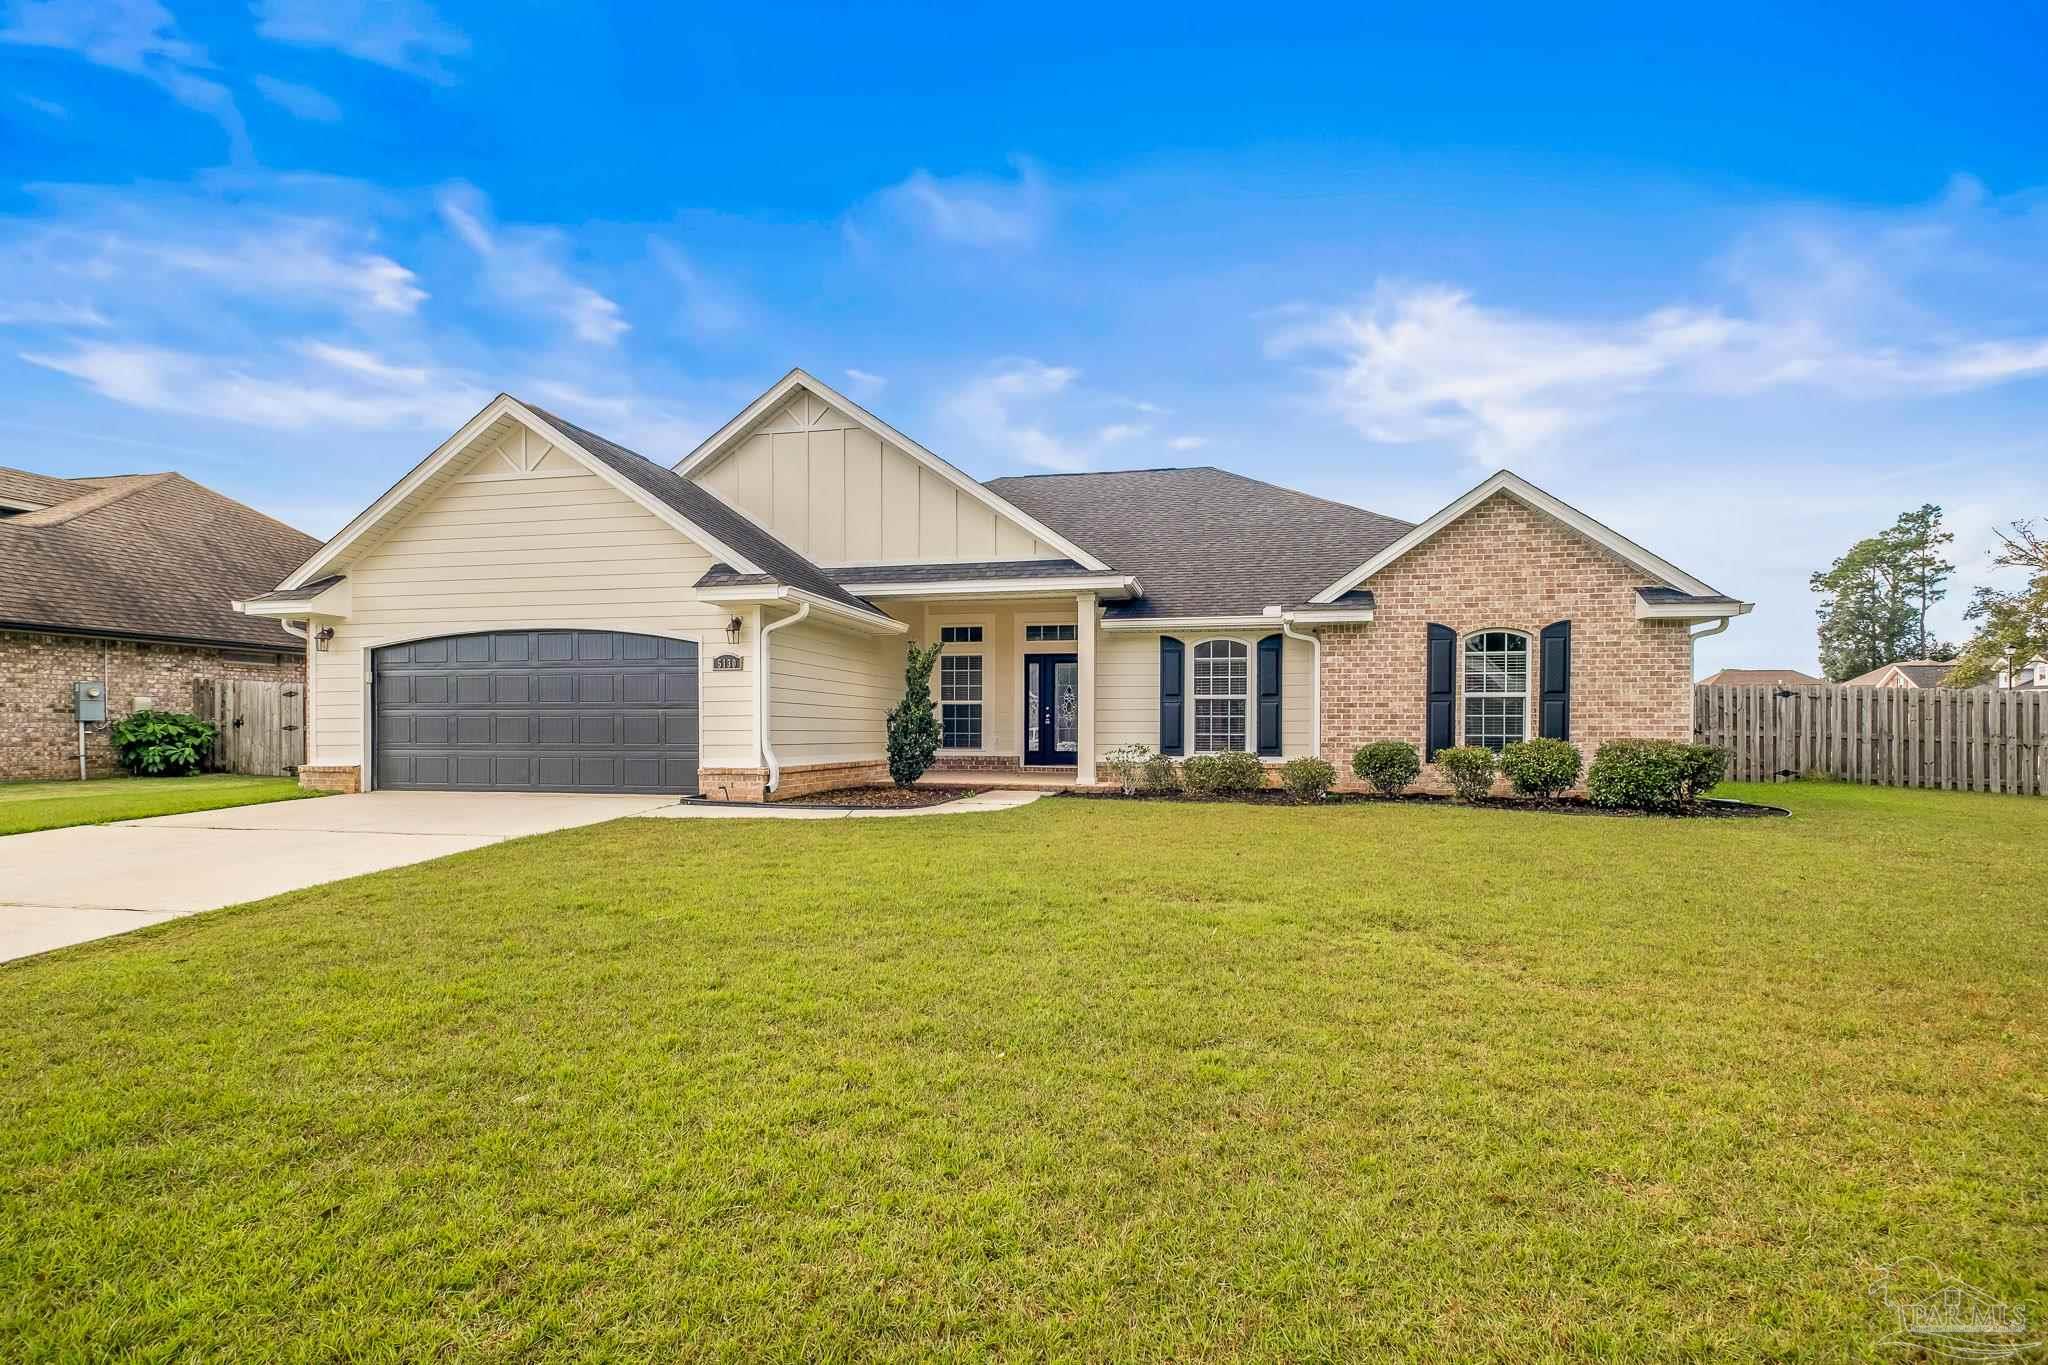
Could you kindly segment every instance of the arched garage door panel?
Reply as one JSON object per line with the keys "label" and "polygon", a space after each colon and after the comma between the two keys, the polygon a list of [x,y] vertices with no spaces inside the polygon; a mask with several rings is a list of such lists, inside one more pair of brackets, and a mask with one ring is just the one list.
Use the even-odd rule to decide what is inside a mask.
{"label": "arched garage door panel", "polygon": [[375,782],[388,790],[696,792],[699,748],[698,647],[694,642],[615,632],[544,630],[465,634],[379,648],[373,655]]}

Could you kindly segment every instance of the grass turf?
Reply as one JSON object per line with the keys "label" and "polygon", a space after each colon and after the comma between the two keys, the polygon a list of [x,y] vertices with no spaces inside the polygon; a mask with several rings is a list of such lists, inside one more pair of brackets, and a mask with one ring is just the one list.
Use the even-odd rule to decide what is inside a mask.
{"label": "grass turf", "polygon": [[0,1354],[404,1358],[958,1357],[1838,1359],[1866,1354],[1889,1329],[1867,1291],[1880,1264],[1915,1254],[2040,1316],[2048,1277],[2048,801],[1801,784],[1767,789],[1796,819],[1723,822],[1569,818],[1433,808],[1284,809],[1046,801],[1003,815],[873,822],[624,821],[535,838],[283,897],[0,968]]}
{"label": "grass turf", "polygon": [[0,835],[288,800],[325,794],[301,790],[293,778],[210,774],[176,778],[109,778],[74,781],[0,783]]}

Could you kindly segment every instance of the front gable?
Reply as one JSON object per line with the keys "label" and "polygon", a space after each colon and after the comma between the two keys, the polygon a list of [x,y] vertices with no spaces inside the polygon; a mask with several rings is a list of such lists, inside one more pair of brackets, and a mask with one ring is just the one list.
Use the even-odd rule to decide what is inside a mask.
{"label": "front gable", "polygon": [[802,371],[793,371],[679,465],[676,470],[709,490],[820,566],[1073,559],[1096,571],[1107,567],[974,480]]}

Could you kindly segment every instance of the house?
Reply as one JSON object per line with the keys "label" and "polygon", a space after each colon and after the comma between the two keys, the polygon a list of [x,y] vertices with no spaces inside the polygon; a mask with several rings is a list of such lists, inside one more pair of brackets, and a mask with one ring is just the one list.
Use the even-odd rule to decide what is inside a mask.
{"label": "house", "polygon": [[[304,671],[303,642],[275,622],[233,612],[230,600],[273,585],[319,546],[316,540],[174,472],[63,479],[12,468],[0,468],[0,744],[0,779],[66,777],[78,774],[78,739],[72,688],[80,680],[104,684],[110,718],[145,708],[190,709],[194,680],[229,678],[299,679]],[[104,725],[87,732],[88,770],[105,774],[114,768]]]}
{"label": "house", "polygon": [[1940,687],[1945,676],[1955,667],[1953,662],[1929,660],[1901,660],[1880,667],[1846,680],[1842,686],[1915,689]]}
{"label": "house", "polygon": [[2048,689],[2048,657],[2036,657],[2028,663],[2012,670],[2001,670],[1997,679],[1996,686],[2001,689]]}
{"label": "house", "polygon": [[1767,686],[1777,688],[1790,688],[1811,685],[1824,685],[1825,680],[1798,670],[1786,668],[1726,668],[1701,680],[1699,685],[1712,686],[1728,685],[1743,686]]}
{"label": "house", "polygon": [[1175,754],[1247,749],[1272,762],[1321,752],[1344,772],[1357,744],[1397,737],[1428,748],[1559,734],[1587,749],[1618,736],[1690,737],[1693,640],[1751,609],[1509,472],[1499,472],[1418,525],[1208,467],[975,479],[808,374],[793,370],[670,469],[510,395],[493,401],[272,590],[237,603],[249,615],[308,623],[311,733],[306,783],[334,788],[651,790],[756,800],[886,779],[884,716],[900,696],[907,641],[945,642],[935,680],[947,768],[1002,773],[1030,770],[1092,784],[1103,752],[1134,742]]}

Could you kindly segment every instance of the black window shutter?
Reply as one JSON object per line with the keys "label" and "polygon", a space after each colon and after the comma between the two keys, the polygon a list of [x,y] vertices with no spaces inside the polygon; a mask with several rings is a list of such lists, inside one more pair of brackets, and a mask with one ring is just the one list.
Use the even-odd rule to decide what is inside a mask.
{"label": "black window shutter", "polygon": [[1425,761],[1433,761],[1438,750],[1455,746],[1454,730],[1457,632],[1448,626],[1431,623],[1427,628],[1427,688]]}
{"label": "black window shutter", "polygon": [[1178,639],[1162,635],[1160,642],[1160,753],[1178,756],[1184,752],[1184,644]]}
{"label": "black window shutter", "polygon": [[1281,677],[1283,638],[1279,633],[1260,639],[1257,649],[1257,752],[1263,756],[1278,756],[1282,751],[1281,727],[1282,717],[1281,694]]}
{"label": "black window shutter", "polygon": [[1571,629],[1569,619],[1545,626],[1541,632],[1541,692],[1540,737],[1569,740],[1570,719]]}

